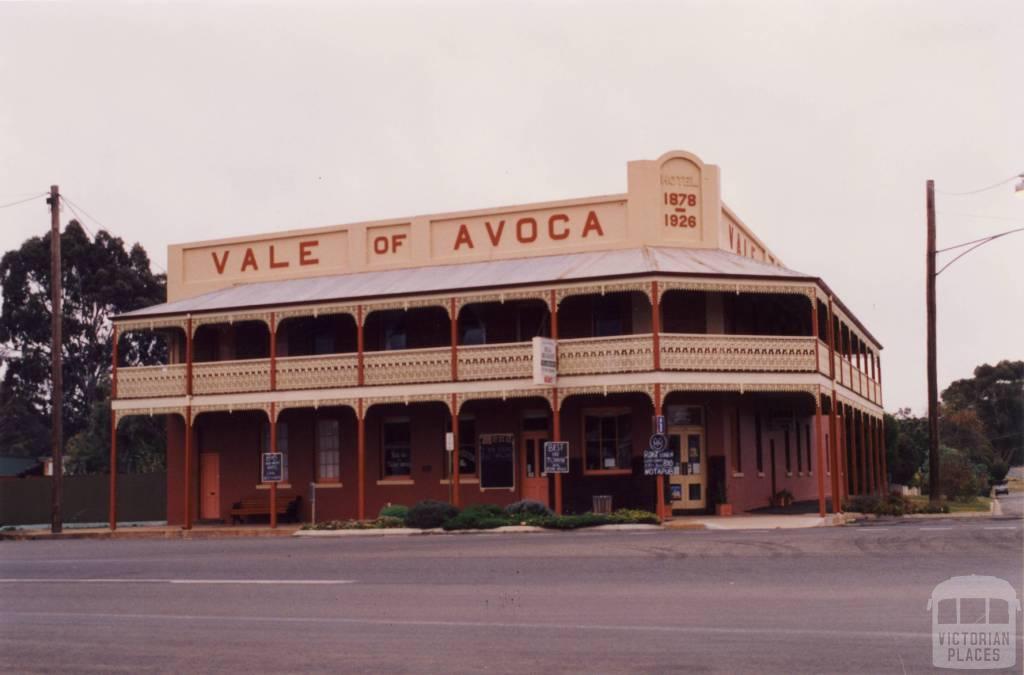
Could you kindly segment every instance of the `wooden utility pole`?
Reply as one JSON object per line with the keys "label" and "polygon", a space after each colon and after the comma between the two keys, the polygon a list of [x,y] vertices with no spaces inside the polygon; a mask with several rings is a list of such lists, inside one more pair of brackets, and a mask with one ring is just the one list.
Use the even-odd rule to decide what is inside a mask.
{"label": "wooden utility pole", "polygon": [[51,531],[59,534],[62,530],[62,412],[63,383],[62,378],[62,289],[60,224],[59,215],[59,186],[53,185],[50,189],[50,197],[46,200],[50,207],[51,221],[51,290],[52,326],[51,349],[52,385],[51,396],[52,424],[52,480]]}
{"label": "wooden utility pole", "polygon": [[927,228],[926,277],[927,355],[928,407],[929,481],[929,501],[936,504],[940,499],[940,467],[938,435],[938,401],[937,378],[936,329],[936,275],[935,271],[936,249],[936,233],[934,181],[928,180],[926,186]]}

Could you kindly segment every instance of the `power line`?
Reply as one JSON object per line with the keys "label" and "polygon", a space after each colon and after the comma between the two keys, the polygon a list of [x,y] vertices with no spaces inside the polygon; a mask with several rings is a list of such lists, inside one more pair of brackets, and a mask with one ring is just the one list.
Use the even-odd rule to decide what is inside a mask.
{"label": "power line", "polygon": [[994,240],[1008,235],[1017,232],[1024,230],[1024,228],[1019,228],[1007,231],[973,242],[969,242],[959,245],[953,248],[965,246],[973,243],[974,245],[967,249],[951,260],[935,273],[936,277],[958,260],[974,250]]}
{"label": "power line", "polygon": [[948,192],[937,190],[934,192],[947,196],[963,196],[981,193],[1004,185],[1018,178],[1024,178],[1024,174],[1016,174],[1008,178],[997,183],[975,190],[963,192]]}
{"label": "power line", "polygon": [[4,204],[0,204],[0,208],[6,208],[20,204],[35,200],[36,199],[46,196],[50,193],[44,192],[40,193],[24,199]]}
{"label": "power line", "polygon": [[1003,216],[998,216],[975,214],[951,213],[952,212],[937,211],[937,214],[941,215],[958,217],[982,219],[997,220],[1021,223],[1024,223],[1019,218]]}
{"label": "power line", "polygon": [[[62,199],[67,202],[73,213],[77,214],[75,207],[85,215],[92,220],[103,229],[109,232],[112,231],[83,208],[62,194]],[[167,275],[167,270],[157,262],[151,258],[149,263]],[[92,237],[92,234],[84,223],[82,223],[86,230]],[[79,219],[80,223],[82,220],[80,217]]]}
{"label": "power line", "polygon": [[959,244],[941,249],[937,249],[936,253],[940,253],[970,245],[978,242],[982,242],[1024,230],[1024,227],[1023,227],[1010,230]]}
{"label": "power line", "polygon": [[85,221],[66,197],[62,195],[61,196],[62,201],[67,204],[68,208],[71,210],[77,221],[85,230],[92,239],[96,238],[94,233],[90,229]]}

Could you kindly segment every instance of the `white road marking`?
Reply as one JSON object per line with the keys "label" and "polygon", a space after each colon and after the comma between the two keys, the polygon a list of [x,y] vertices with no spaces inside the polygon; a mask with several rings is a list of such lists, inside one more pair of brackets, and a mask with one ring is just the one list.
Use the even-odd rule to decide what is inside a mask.
{"label": "white road marking", "polygon": [[952,527],[920,527],[919,530],[924,531],[943,531],[955,529]]}
{"label": "white road marking", "polygon": [[713,634],[736,635],[761,634],[781,636],[810,637],[889,639],[891,638],[920,639],[929,637],[932,633],[841,629],[758,627],[679,626],[651,625],[526,622],[500,622],[385,618],[205,615],[163,614],[129,614],[73,612],[5,612],[7,620],[18,616],[61,619],[77,619],[92,623],[101,619],[131,621],[154,620],[196,622],[203,621],[245,623],[292,623],[427,627],[470,629],[520,629],[622,632],[674,634]]}
{"label": "white road marking", "polygon": [[26,584],[43,583],[47,584],[60,583],[81,583],[126,584],[196,584],[219,585],[339,585],[356,583],[352,580],[302,580],[246,579],[167,579],[145,578],[0,578],[0,583],[21,583]]}
{"label": "white road marking", "polygon": [[986,526],[982,529],[989,530],[1018,530],[1017,526]]}

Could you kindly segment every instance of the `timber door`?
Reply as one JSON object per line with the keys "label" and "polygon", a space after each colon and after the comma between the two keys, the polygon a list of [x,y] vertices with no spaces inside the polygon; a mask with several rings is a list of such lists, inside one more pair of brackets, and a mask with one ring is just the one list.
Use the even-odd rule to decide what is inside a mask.
{"label": "timber door", "polygon": [[219,453],[200,453],[200,519],[220,520],[221,516],[219,486],[220,481],[219,468]]}
{"label": "timber door", "polygon": [[703,427],[670,427],[668,431],[669,445],[674,457],[674,473],[670,477],[670,493],[672,510],[703,510],[706,506],[707,465],[705,455]]}
{"label": "timber door", "polygon": [[521,440],[521,474],[522,498],[537,501],[549,506],[549,482],[547,474],[543,472],[543,445],[548,439],[548,432],[538,431],[532,432],[523,432]]}

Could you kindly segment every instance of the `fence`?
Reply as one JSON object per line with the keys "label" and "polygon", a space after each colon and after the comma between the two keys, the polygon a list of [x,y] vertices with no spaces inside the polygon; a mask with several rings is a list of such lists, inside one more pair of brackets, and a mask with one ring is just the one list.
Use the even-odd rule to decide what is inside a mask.
{"label": "fence", "polygon": [[[52,478],[48,477],[0,478],[0,525],[24,525],[49,523],[51,519],[51,492]],[[123,474],[118,476],[118,521],[166,521],[166,472],[142,474]],[[108,521],[109,476],[102,475],[64,476],[62,511],[64,523],[104,523]]]}

